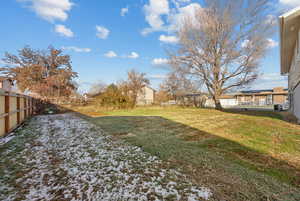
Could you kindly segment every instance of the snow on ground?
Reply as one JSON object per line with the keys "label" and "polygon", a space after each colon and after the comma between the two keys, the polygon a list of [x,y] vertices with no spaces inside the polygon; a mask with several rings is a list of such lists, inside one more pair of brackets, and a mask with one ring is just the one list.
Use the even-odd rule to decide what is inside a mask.
{"label": "snow on ground", "polygon": [[12,133],[4,137],[0,138],[0,146],[5,144],[11,140],[15,137],[14,133]]}
{"label": "snow on ground", "polygon": [[28,200],[32,201],[39,200],[118,200],[208,200],[212,194],[209,189],[193,185],[186,176],[173,169],[167,169],[165,163],[138,148],[117,140],[113,140],[92,124],[72,114],[66,114],[39,116],[34,118],[11,142],[0,146],[0,196],[0,200]]}

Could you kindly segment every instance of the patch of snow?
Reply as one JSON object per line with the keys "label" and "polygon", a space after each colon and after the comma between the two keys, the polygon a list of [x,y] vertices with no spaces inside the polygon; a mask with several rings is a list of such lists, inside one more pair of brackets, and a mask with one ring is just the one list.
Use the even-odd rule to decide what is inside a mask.
{"label": "patch of snow", "polygon": [[[122,141],[113,140],[102,132],[99,128],[73,114],[68,114],[48,115],[40,116],[32,120],[28,126],[33,127],[36,134],[35,138],[24,142],[25,147],[15,158],[11,158],[12,163],[21,164],[17,161],[21,161],[22,171],[18,174],[18,178],[11,183],[18,183],[15,186],[5,180],[0,179],[1,186],[0,190],[4,190],[10,196],[4,196],[0,195],[0,200],[61,200],[65,199],[72,200],[150,200],[165,200],[169,199],[174,200],[208,200],[212,195],[210,189],[193,185],[187,178],[187,177],[176,170],[163,168],[163,162],[156,157],[142,151],[140,148],[126,144]],[[7,171],[7,178],[13,178],[15,171]],[[1,155],[0,160],[4,157],[11,152],[6,152]],[[21,189],[16,187],[20,185]]]}
{"label": "patch of snow", "polygon": [[11,140],[15,137],[14,133],[12,133],[7,136],[0,138],[0,146],[5,144]]}

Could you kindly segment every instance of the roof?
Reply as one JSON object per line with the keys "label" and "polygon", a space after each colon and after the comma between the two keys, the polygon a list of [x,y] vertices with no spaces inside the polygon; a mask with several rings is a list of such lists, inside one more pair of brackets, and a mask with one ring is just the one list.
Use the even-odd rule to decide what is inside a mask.
{"label": "roof", "polygon": [[233,94],[225,94],[221,96],[220,99],[234,99],[235,97],[235,95]]}
{"label": "roof", "polygon": [[156,91],[156,90],[148,85],[143,86],[146,87],[154,91],[155,93]]}
{"label": "roof", "polygon": [[3,76],[0,76],[0,82],[2,82],[6,80],[10,82],[12,86],[13,84],[14,86],[14,82],[11,78]]}
{"label": "roof", "polygon": [[280,92],[269,92],[253,93],[238,93],[235,95],[242,96],[248,96],[257,95],[255,96],[264,95],[288,95],[288,91],[284,91]]}
{"label": "roof", "polygon": [[288,93],[288,89],[283,87],[276,87],[272,89],[253,90],[246,90],[238,92],[231,94],[225,94],[227,95],[244,96],[261,95],[287,95]]}
{"label": "roof", "polygon": [[3,76],[0,76],[0,81],[7,80],[13,80],[11,78]]}
{"label": "roof", "polygon": [[298,33],[300,26],[300,7],[298,7],[284,14],[279,17],[280,33],[280,43],[281,65],[281,74],[286,74],[289,72],[292,62],[294,54],[294,51],[296,43],[298,37]]}
{"label": "roof", "polygon": [[189,93],[185,94],[182,94],[177,96],[181,96],[184,97],[182,96],[189,97],[194,97],[206,95],[203,93]]}
{"label": "roof", "polygon": [[[258,93],[271,92],[275,92],[276,89],[280,89],[281,91],[279,92],[288,91],[288,89],[286,88],[280,87],[276,87],[278,88],[270,89],[255,90],[248,90],[240,91],[240,93]],[[278,92],[277,90],[276,92]]]}

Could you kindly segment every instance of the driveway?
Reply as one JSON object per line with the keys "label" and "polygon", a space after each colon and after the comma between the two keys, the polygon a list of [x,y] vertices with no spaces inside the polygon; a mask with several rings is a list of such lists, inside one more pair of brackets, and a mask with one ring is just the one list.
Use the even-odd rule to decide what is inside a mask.
{"label": "driveway", "polygon": [[29,121],[24,127],[17,130],[14,135],[1,140],[0,147],[0,200],[126,200],[208,200],[212,195],[211,191],[206,188],[193,185],[188,178],[177,170],[167,168],[166,163],[134,146],[129,145],[120,140],[112,139],[99,128],[92,124],[71,113],[63,114],[38,116]]}

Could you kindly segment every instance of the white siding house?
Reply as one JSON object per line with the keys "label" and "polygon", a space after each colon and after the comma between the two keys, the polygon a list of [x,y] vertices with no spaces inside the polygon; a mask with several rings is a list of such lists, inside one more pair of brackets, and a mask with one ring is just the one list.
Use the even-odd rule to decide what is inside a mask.
{"label": "white siding house", "polygon": [[6,91],[12,91],[12,89],[13,85],[14,85],[12,80],[8,78],[4,77],[0,77],[0,88]]}
{"label": "white siding house", "polygon": [[280,42],[281,48],[280,46],[281,56],[281,75],[288,75],[289,96],[290,110],[299,120],[300,118],[300,6],[287,13],[281,16],[280,17]]}
{"label": "white siding house", "polygon": [[155,90],[148,86],[146,86],[142,88],[142,92],[138,94],[137,99],[137,105],[150,105],[154,103],[155,95]]}

